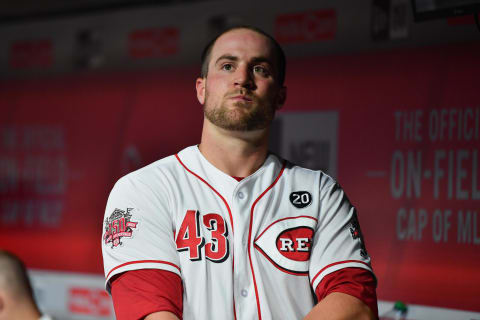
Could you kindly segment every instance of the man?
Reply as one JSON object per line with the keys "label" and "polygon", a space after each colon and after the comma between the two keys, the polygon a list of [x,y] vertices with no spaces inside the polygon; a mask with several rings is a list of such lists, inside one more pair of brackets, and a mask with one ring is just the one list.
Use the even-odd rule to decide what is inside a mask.
{"label": "man", "polygon": [[112,293],[117,319],[289,319],[373,319],[377,317],[375,283],[356,217],[356,212],[337,183],[322,172],[305,169],[286,162],[269,153],[267,144],[270,123],[286,98],[284,53],[275,40],[260,30],[249,27],[236,27],[223,32],[204,51],[201,77],[196,81],[197,98],[204,108],[204,123],[200,145],[190,147],[121,178],[112,190],[107,204],[102,248],[108,289]]}
{"label": "man", "polygon": [[20,259],[14,255],[6,251],[0,250],[0,320],[48,320],[52,318],[45,316],[41,317],[41,314],[34,300],[32,288],[24,265]]}

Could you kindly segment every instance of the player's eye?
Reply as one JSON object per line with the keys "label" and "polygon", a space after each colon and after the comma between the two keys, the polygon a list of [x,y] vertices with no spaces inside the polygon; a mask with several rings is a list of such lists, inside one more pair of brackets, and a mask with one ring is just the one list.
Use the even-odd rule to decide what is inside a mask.
{"label": "player's eye", "polygon": [[230,63],[226,63],[222,65],[221,68],[222,70],[229,71],[233,70],[233,65]]}
{"label": "player's eye", "polygon": [[265,77],[269,76],[270,74],[267,68],[263,66],[259,65],[255,65],[257,66],[254,66],[253,71],[256,73],[258,73]]}

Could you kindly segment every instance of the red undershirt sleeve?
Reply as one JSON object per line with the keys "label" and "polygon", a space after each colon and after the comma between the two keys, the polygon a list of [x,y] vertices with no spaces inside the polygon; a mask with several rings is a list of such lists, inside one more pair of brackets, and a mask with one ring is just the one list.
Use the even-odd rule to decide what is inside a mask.
{"label": "red undershirt sleeve", "polygon": [[341,292],[356,297],[367,305],[378,320],[378,309],[376,291],[376,279],[370,271],[360,268],[344,268],[329,274],[323,278],[321,282],[318,285],[315,292],[319,302],[329,294],[333,292]]}
{"label": "red undershirt sleeve", "polygon": [[111,293],[116,316],[116,320],[125,320],[142,319],[152,313],[162,311],[168,311],[174,314],[180,319],[182,319],[183,301],[183,289],[181,279],[177,274],[168,271],[156,269],[143,269],[137,270],[127,271],[111,279]]}

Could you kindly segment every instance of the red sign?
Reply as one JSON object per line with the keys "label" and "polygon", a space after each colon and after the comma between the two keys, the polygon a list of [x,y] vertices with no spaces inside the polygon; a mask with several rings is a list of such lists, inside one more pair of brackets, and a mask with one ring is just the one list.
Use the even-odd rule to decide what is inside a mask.
{"label": "red sign", "polygon": [[24,68],[51,67],[53,60],[53,48],[52,41],[48,39],[40,39],[42,40],[20,41],[13,42],[10,47],[9,66],[17,69]]}
{"label": "red sign", "polygon": [[166,28],[154,28],[138,30],[133,32],[129,35],[129,56],[136,59],[149,58],[156,58],[174,55],[178,52],[179,44],[179,29],[172,27],[168,27]]}
{"label": "red sign", "polygon": [[68,305],[69,311],[73,314],[79,314],[91,316],[98,316],[105,317],[111,315],[110,298],[106,291],[102,289],[79,287],[70,288],[69,295]]}
{"label": "red sign", "polygon": [[275,21],[275,38],[281,43],[287,44],[296,43],[304,43],[330,40],[335,38],[337,27],[337,20],[336,11],[333,9],[325,9],[327,10],[311,11],[298,13],[278,15]]}

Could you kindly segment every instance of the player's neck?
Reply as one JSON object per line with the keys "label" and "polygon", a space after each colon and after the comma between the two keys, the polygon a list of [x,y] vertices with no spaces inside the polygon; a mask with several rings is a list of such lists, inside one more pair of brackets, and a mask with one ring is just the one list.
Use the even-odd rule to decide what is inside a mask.
{"label": "player's neck", "polygon": [[204,124],[201,141],[199,148],[203,156],[211,163],[220,170],[231,176],[242,177],[248,176],[256,171],[264,162],[266,158],[268,150],[268,129],[249,132],[229,132],[225,130],[211,127],[211,124]]}

